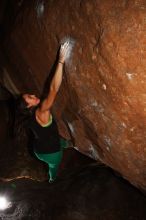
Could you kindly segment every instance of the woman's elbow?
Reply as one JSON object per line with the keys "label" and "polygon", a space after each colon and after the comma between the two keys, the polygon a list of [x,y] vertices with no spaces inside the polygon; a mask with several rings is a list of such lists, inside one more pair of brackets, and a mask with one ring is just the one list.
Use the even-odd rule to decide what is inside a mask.
{"label": "woman's elbow", "polygon": [[56,95],[59,89],[60,88],[58,88],[55,86],[51,86],[50,89],[50,93],[54,95]]}

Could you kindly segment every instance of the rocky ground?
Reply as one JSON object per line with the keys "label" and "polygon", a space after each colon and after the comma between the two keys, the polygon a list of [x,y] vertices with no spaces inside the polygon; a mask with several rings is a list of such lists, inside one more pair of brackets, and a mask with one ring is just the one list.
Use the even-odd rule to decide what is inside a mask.
{"label": "rocky ground", "polygon": [[56,220],[128,220],[146,220],[146,198],[138,191],[121,178],[115,177],[109,168],[101,167],[94,163],[89,165],[79,167],[76,169],[69,169],[61,175],[60,179],[56,180],[52,185],[47,182],[39,182],[28,179],[15,180],[5,183],[0,183],[0,195],[6,195],[10,202],[10,207],[6,210],[0,212],[0,219],[5,220]]}

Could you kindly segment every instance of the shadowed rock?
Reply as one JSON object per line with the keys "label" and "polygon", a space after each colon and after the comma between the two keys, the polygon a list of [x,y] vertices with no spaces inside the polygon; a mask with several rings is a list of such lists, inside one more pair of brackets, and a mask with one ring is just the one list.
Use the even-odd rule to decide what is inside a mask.
{"label": "shadowed rock", "polygon": [[62,176],[62,177],[52,184],[41,182],[37,182],[27,179],[17,180],[4,184],[0,183],[0,195],[6,195],[11,203],[10,207],[4,211],[0,211],[0,217],[3,219],[13,219],[18,220],[22,219],[31,220],[82,220],[126,220],[142,220],[146,219],[146,198],[125,181],[114,176],[110,170],[92,163],[91,165],[81,167],[77,169],[67,170]]}
{"label": "shadowed rock", "polygon": [[146,89],[146,51],[145,47],[146,25],[146,0],[94,0],[78,1],[74,0],[42,1],[17,1],[9,0],[10,9],[8,11],[8,20],[4,15],[1,24],[4,28],[3,37],[3,61],[1,65],[4,72],[4,82],[8,82],[14,92],[27,92],[40,94],[49,71],[55,59],[57,50],[61,41],[68,36],[74,39],[75,45],[71,59],[66,63],[63,84],[54,108],[59,121],[61,131],[66,135],[71,134],[78,149],[89,156],[98,159],[119,172],[132,183],[138,187],[146,189],[146,168],[145,164],[146,158],[146,97],[145,93]]}

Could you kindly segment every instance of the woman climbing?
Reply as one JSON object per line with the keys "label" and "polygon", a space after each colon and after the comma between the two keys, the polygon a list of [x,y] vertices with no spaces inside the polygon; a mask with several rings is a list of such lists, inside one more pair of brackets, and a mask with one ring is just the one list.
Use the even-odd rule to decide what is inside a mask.
{"label": "woman climbing", "polygon": [[58,60],[54,75],[51,81],[50,86],[48,89],[48,93],[45,99],[42,101],[34,95],[28,94],[23,94],[19,100],[19,111],[23,109],[24,115],[31,115],[29,122],[27,125],[32,133],[31,141],[33,145],[33,150],[37,158],[47,163],[49,168],[49,182],[53,182],[56,178],[58,169],[61,162],[62,157],[63,153],[62,146],[67,147],[67,143],[64,139],[60,140],[60,138],[58,130],[57,125],[51,113],[51,108],[53,104],[62,81],[63,73],[63,67],[68,53],[69,47],[69,42],[66,42],[60,47]]}

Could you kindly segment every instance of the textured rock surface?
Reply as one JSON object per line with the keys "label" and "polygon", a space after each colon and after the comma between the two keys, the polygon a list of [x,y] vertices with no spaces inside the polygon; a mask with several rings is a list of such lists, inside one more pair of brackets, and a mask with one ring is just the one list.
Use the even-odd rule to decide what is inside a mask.
{"label": "textured rock surface", "polygon": [[145,63],[146,53],[145,41],[146,33],[146,0],[96,0],[92,1],[88,0],[81,1],[69,0],[47,1],[39,0],[37,1],[13,1],[13,8],[17,9],[17,18],[5,40],[3,46],[7,60],[3,67],[3,79],[11,88],[15,92],[32,92],[40,95],[40,93],[49,71],[55,59],[58,47],[61,40],[67,36],[71,36],[76,42],[72,58],[66,65],[63,84],[61,89],[54,109],[60,122],[60,129],[67,135],[67,127],[75,140],[76,145],[80,151],[98,160],[99,159],[111,167],[119,172],[127,179],[136,186],[146,189],[146,93],[146,61]]}

